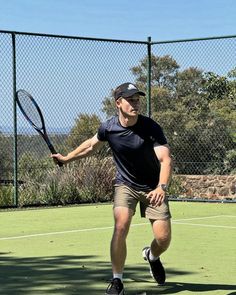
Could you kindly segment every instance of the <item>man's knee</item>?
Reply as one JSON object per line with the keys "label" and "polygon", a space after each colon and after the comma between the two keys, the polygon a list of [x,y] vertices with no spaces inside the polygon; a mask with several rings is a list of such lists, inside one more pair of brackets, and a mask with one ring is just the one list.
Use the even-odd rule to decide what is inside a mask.
{"label": "man's knee", "polygon": [[124,224],[118,223],[119,224],[115,224],[113,236],[120,238],[125,239],[128,233],[129,228],[128,224]]}
{"label": "man's knee", "polygon": [[153,226],[154,236],[157,246],[161,247],[164,251],[165,250],[169,247],[171,240],[171,225],[169,220],[167,221],[159,221],[157,220],[152,223]]}
{"label": "man's knee", "polygon": [[158,237],[156,237],[156,241],[159,247],[161,247],[161,248],[166,250],[169,246],[171,241],[171,235],[169,233],[165,233],[167,234],[164,234]]}
{"label": "man's knee", "polygon": [[114,214],[115,220],[114,231],[113,236],[120,238],[125,239],[128,233],[129,229],[133,214],[133,211],[128,208],[124,207],[118,207],[114,209]]}

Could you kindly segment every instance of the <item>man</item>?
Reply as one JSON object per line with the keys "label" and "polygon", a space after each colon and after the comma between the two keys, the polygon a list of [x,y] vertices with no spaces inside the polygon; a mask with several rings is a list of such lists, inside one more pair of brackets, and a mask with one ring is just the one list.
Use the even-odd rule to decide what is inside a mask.
{"label": "man", "polygon": [[51,156],[63,163],[67,163],[91,155],[107,141],[111,148],[117,171],[115,181],[114,204],[113,210],[115,223],[114,230],[111,242],[110,252],[112,265],[113,278],[107,289],[105,294],[121,295],[124,294],[123,278],[123,271],[127,252],[126,245],[126,238],[128,233],[132,218],[135,213],[137,203],[140,202],[141,216],[149,219],[153,230],[154,238],[149,247],[145,247],[142,252],[143,258],[149,262],[151,274],[157,283],[161,285],[165,283],[165,271],[159,257],[168,248],[171,238],[171,225],[170,220],[171,216],[166,195],[167,186],[171,176],[171,160],[170,151],[166,139],[160,126],[151,119],[139,114],[140,102],[140,96],[145,96],[145,93],[141,91],[132,83],[124,83],[116,88],[114,92],[115,103],[119,114],[101,124],[96,135],[85,141],[73,151],[64,156],[57,154]]}

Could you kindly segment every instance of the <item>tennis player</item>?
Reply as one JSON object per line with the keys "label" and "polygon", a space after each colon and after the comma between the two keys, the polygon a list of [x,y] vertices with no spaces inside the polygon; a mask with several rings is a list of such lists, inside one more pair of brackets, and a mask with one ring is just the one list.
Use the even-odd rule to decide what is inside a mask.
{"label": "tennis player", "polygon": [[114,230],[111,242],[110,251],[113,275],[113,279],[108,286],[105,294],[120,295],[124,294],[123,277],[123,272],[127,253],[126,244],[126,238],[130,227],[131,221],[136,209],[137,203],[140,203],[141,216],[149,219],[151,224],[154,237],[149,246],[143,248],[142,253],[144,259],[149,263],[151,275],[159,285],[165,284],[165,271],[160,259],[160,256],[169,246],[171,238],[171,224],[170,220],[171,216],[166,193],[172,170],[172,163],[169,146],[160,125],[150,118],[139,114],[140,102],[141,97],[145,96],[145,93],[141,91],[132,83],[124,83],[116,88],[114,92],[115,103],[118,111],[118,115],[111,118],[101,124],[96,135],[85,141],[74,150],[67,155],[55,154],[51,156],[58,159],[61,162],[66,163],[86,157],[91,155],[107,141],[110,145],[117,171],[116,175],[114,191]]}

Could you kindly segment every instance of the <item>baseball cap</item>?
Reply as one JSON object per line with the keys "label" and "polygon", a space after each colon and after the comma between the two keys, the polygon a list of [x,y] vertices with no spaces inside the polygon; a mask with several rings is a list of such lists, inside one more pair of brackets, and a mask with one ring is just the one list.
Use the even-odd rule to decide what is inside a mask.
{"label": "baseball cap", "polygon": [[128,82],[120,85],[116,88],[114,92],[114,96],[115,100],[116,100],[121,97],[122,97],[126,98],[131,96],[135,94],[138,94],[142,96],[145,96],[146,94],[138,89],[137,86],[132,83]]}

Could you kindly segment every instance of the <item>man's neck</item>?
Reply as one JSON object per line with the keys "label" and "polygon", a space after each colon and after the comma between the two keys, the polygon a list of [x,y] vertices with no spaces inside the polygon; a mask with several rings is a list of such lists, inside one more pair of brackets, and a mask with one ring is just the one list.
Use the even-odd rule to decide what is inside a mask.
{"label": "man's neck", "polygon": [[124,127],[128,127],[132,126],[136,124],[138,120],[138,115],[133,117],[132,115],[132,117],[128,116],[124,116],[120,114],[119,116],[119,120],[120,124]]}

